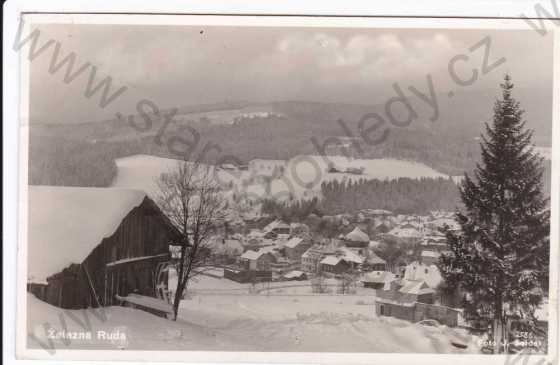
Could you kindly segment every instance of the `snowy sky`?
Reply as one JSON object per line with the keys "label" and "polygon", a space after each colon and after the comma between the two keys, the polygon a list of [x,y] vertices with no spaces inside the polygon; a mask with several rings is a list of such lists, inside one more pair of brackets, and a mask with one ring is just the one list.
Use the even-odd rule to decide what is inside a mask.
{"label": "snowy sky", "polygon": [[481,68],[484,57],[483,46],[472,53],[469,48],[487,35],[491,37],[489,62],[505,56],[507,63],[481,77],[469,89],[495,89],[506,71],[512,74],[517,85],[526,88],[550,88],[552,73],[552,40],[550,36],[542,37],[533,31],[451,30],[432,30],[284,28],[105,25],[41,25],[41,44],[49,37],[61,43],[61,59],[70,52],[77,53],[75,69],[87,61],[98,68],[98,79],[108,75],[113,78],[114,88],[126,85],[127,89],[113,104],[104,109],[99,107],[97,96],[91,99],[83,97],[89,70],[68,84],[63,82],[64,67],[54,74],[47,72],[53,52],[52,47],[31,62],[30,121],[71,123],[113,118],[116,112],[129,113],[134,111],[136,103],[143,98],[150,99],[162,108],[226,101],[263,101],[296,100],[339,102],[374,105],[382,103],[394,93],[391,85],[397,81],[405,90],[410,84],[427,93],[426,73],[433,75],[436,91],[444,93],[459,87],[452,84],[448,69],[449,60],[457,54],[469,54],[470,61],[457,63],[457,73],[466,79],[473,68]]}

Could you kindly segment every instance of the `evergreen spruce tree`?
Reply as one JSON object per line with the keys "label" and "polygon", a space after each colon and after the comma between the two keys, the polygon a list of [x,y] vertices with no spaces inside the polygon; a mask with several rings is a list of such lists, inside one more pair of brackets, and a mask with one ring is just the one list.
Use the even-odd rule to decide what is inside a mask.
{"label": "evergreen spruce tree", "polygon": [[440,270],[449,288],[460,288],[465,294],[464,305],[465,313],[469,318],[486,320],[491,323],[495,340],[494,351],[503,352],[501,345],[506,340],[508,319],[519,318],[526,321],[532,331],[537,332],[535,324],[535,311],[548,291],[549,255],[549,217],[548,200],[542,194],[542,159],[533,150],[531,142],[532,131],[526,128],[522,110],[519,104],[512,96],[513,83],[507,74],[501,87],[502,99],[495,102],[493,122],[486,125],[486,134],[482,136],[481,149],[481,163],[477,164],[473,179],[466,174],[459,190],[465,208],[455,215],[461,229],[455,232],[448,230],[446,234],[451,253],[442,256],[439,263]]}

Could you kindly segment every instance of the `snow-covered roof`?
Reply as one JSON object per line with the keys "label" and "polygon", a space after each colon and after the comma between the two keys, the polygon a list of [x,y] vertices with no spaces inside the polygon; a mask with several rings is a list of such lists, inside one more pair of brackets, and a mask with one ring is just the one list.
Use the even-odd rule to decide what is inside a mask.
{"label": "snow-covered roof", "polygon": [[421,256],[424,257],[439,258],[440,254],[439,252],[432,251],[428,250],[424,250],[421,252]]}
{"label": "snow-covered roof", "polygon": [[426,282],[422,281],[408,281],[410,282],[406,282],[404,286],[399,289],[399,292],[406,294],[420,295],[425,294],[433,294],[434,290],[430,288]]}
{"label": "snow-covered roof", "polygon": [[424,238],[427,240],[432,241],[446,241],[446,236],[443,234],[437,231],[429,231],[429,233],[425,234]]}
{"label": "snow-covered roof", "polygon": [[247,237],[251,238],[252,237],[256,238],[260,238],[265,234],[257,229],[251,229],[249,233],[248,232]]}
{"label": "snow-covered roof", "polygon": [[329,265],[337,265],[342,259],[341,257],[333,256],[327,256],[319,263]]}
{"label": "snow-covered roof", "polygon": [[376,254],[374,252],[370,252],[368,257],[366,258],[366,262],[370,264],[385,264],[386,262],[385,260],[381,258]]}
{"label": "snow-covered roof", "polygon": [[214,253],[221,254],[241,254],[244,248],[242,242],[236,239],[224,239],[226,240],[218,239],[213,240],[209,244]]}
{"label": "snow-covered roof", "polygon": [[299,237],[293,237],[287,241],[284,247],[293,248],[297,247],[297,245],[303,241],[303,238]]}
{"label": "snow-covered roof", "polygon": [[113,234],[127,214],[134,208],[140,205],[146,195],[143,191],[137,190],[116,188],[62,187],[48,186],[29,186],[28,249],[28,276],[32,276],[36,280],[43,281],[49,276],[59,272],[72,263],[80,264],[103,239]]}
{"label": "snow-covered roof", "polygon": [[436,265],[426,265],[416,262],[414,262],[406,266],[404,275],[404,279],[414,281],[424,280],[430,287],[434,288],[443,280],[440,272]]}
{"label": "snow-covered roof", "polygon": [[263,253],[264,252],[252,251],[254,250],[249,250],[245,252],[241,255],[242,260],[243,259],[251,260],[255,260],[259,258]]}
{"label": "snow-covered roof", "polygon": [[269,232],[273,230],[273,229],[280,228],[289,229],[290,227],[288,224],[280,220],[274,220],[274,221],[265,226],[263,229],[264,232]]}
{"label": "snow-covered roof", "polygon": [[364,212],[371,215],[390,215],[394,214],[390,211],[381,209],[365,209]]}
{"label": "snow-covered roof", "polygon": [[438,218],[431,221],[429,223],[434,226],[442,228],[446,225],[450,227],[449,228],[453,230],[460,229],[460,226],[454,218],[450,217],[441,217],[443,218]]}
{"label": "snow-covered roof", "polygon": [[125,263],[135,262],[140,261],[152,259],[158,257],[167,256],[170,254],[168,253],[162,253],[164,254],[152,255],[148,256],[134,257],[122,259],[110,262],[109,262],[105,265],[109,267],[119,265]]}
{"label": "snow-covered roof", "polygon": [[413,307],[415,306],[415,302],[414,301],[406,302],[395,300],[390,299],[377,296],[375,299],[376,302],[390,304],[398,305],[402,307]]}
{"label": "snow-covered roof", "polygon": [[302,255],[303,258],[308,258],[312,256],[313,256],[313,251],[314,253],[313,247],[310,247],[309,249],[305,251]]}
{"label": "snow-covered roof", "polygon": [[443,247],[447,247],[447,242],[444,237],[444,239],[434,239],[429,238],[422,240],[421,245],[426,246],[432,246]]}
{"label": "snow-covered roof", "polygon": [[350,249],[345,247],[341,247],[338,251],[338,252],[342,253],[342,257],[345,261],[349,262],[353,262],[357,264],[362,264],[364,261],[364,257],[363,257]]}
{"label": "snow-covered roof", "polygon": [[390,225],[385,222],[383,222],[375,226],[375,229],[380,232],[385,233],[390,231],[391,230]]}
{"label": "snow-covered roof", "polygon": [[355,227],[354,230],[347,234],[345,237],[346,240],[354,242],[368,242],[369,244],[369,236],[365,233],[358,227]]}
{"label": "snow-covered roof", "polygon": [[365,282],[380,283],[384,283],[388,281],[391,281],[395,279],[395,275],[393,273],[386,271],[374,271],[365,275],[364,279],[361,281]]}
{"label": "snow-covered roof", "polygon": [[301,271],[297,270],[293,270],[283,275],[284,277],[289,279],[293,278],[297,278],[303,276],[301,275],[305,275],[305,273]]}
{"label": "snow-covered roof", "polygon": [[309,248],[302,256],[303,257],[307,258],[311,258],[324,255],[325,254],[333,254],[337,251],[333,245],[321,245],[315,244]]}
{"label": "snow-covered roof", "polygon": [[258,250],[259,251],[249,250],[247,251],[242,254],[240,258],[250,260],[255,260],[259,258],[263,255],[269,253],[273,253],[274,249],[278,247],[275,246],[266,246],[268,247],[263,247]]}
{"label": "snow-covered roof", "polygon": [[389,234],[398,237],[409,237],[413,238],[417,237],[421,237],[421,233],[415,228],[409,228],[397,227],[388,232]]}
{"label": "snow-covered roof", "polygon": [[407,221],[406,223],[400,226],[403,229],[414,229],[418,228],[418,224],[412,224],[416,222]]}

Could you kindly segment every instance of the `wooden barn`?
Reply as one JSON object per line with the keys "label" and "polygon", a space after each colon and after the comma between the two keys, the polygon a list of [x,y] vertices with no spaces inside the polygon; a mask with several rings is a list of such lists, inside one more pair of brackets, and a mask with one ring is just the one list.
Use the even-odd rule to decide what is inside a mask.
{"label": "wooden barn", "polygon": [[132,189],[29,186],[28,251],[28,289],[41,299],[58,307],[73,309],[121,304],[120,298],[133,294],[137,296],[161,297],[167,287],[167,273],[163,268],[170,259],[169,245],[180,240],[179,233],[151,199],[142,191]]}

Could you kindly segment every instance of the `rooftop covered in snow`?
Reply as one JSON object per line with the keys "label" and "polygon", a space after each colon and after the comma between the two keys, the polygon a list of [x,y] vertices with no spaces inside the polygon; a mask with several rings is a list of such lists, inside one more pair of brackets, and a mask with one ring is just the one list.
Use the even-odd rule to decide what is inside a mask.
{"label": "rooftop covered in snow", "polygon": [[429,250],[423,250],[421,253],[421,257],[439,258],[441,254],[438,252],[433,251]]}
{"label": "rooftop covered in snow", "polygon": [[362,282],[375,283],[384,283],[388,281],[391,281],[395,279],[395,275],[393,273],[386,271],[374,271],[365,275],[362,281]]}
{"label": "rooftop covered in snow", "polygon": [[431,288],[429,286],[426,282],[422,281],[407,281],[409,282],[405,282],[403,286],[399,289],[399,292],[406,294],[420,295],[427,294],[433,294],[434,292],[435,291]]}
{"label": "rooftop covered in snow", "polygon": [[369,236],[358,227],[355,227],[354,230],[347,234],[344,238],[349,241],[356,242],[368,242],[369,244]]}
{"label": "rooftop covered in snow", "polygon": [[333,256],[327,256],[320,261],[320,264],[330,265],[333,266],[338,264],[342,259],[341,257]]}
{"label": "rooftop covered in snow", "polygon": [[287,241],[284,246],[290,248],[294,248],[302,242],[303,242],[303,238],[299,237],[293,237]]}
{"label": "rooftop covered in snow", "polygon": [[80,264],[103,239],[112,235],[125,217],[132,209],[140,205],[147,195],[142,191],[138,190],[115,188],[58,187],[53,186],[29,186],[28,225],[28,281],[44,282],[47,277],[59,272],[71,264]]}
{"label": "rooftop covered in snow", "polygon": [[366,259],[366,262],[370,264],[385,264],[386,262],[385,260],[380,257],[372,251],[372,253],[371,251]]}

